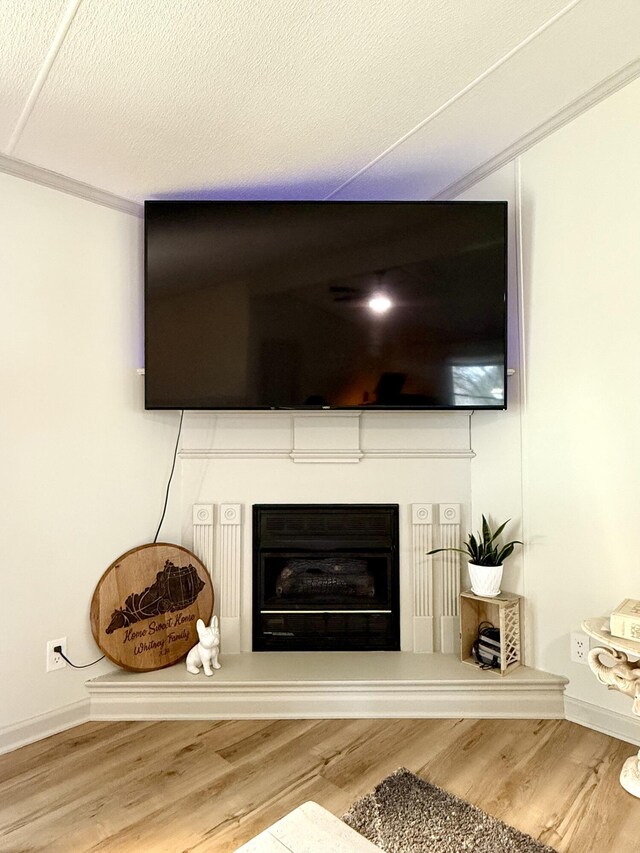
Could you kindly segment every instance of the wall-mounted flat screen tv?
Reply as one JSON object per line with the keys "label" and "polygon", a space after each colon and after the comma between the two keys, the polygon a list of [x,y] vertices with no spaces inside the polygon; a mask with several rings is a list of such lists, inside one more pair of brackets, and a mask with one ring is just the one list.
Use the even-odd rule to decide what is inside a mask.
{"label": "wall-mounted flat screen tv", "polygon": [[428,202],[152,201],[145,203],[145,403],[147,409],[287,409],[436,410],[505,408],[506,374],[507,202]]}

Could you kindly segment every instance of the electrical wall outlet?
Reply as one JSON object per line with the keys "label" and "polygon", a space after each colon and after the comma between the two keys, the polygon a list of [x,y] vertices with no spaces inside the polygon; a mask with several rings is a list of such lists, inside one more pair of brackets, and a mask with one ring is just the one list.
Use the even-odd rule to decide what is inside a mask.
{"label": "electrical wall outlet", "polygon": [[590,643],[588,635],[582,632],[571,632],[571,661],[583,664],[588,664],[588,655],[590,648]]}
{"label": "electrical wall outlet", "polygon": [[54,651],[55,646],[60,646],[65,655],[67,654],[67,637],[48,641],[46,645],[46,671],[49,672],[64,668],[67,666],[66,662],[62,656],[62,655]]}

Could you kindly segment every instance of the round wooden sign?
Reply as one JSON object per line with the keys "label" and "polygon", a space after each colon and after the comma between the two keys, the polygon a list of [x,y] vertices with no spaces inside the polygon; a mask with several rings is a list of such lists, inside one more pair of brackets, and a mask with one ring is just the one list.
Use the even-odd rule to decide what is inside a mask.
{"label": "round wooden sign", "polygon": [[121,556],[107,569],[98,583],[92,599],[90,615],[92,632],[97,644],[107,658],[122,668],[134,671],[150,671],[170,666],[183,658],[198,641],[196,621],[201,618],[208,626],[213,610],[214,594],[209,574],[198,558],[186,548],[168,543],[153,543],[134,548]]}

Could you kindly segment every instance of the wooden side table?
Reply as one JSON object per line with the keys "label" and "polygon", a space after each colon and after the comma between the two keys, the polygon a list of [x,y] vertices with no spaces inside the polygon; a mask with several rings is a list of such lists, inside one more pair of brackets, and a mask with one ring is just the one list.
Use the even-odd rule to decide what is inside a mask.
{"label": "wooden side table", "polygon": [[[640,661],[630,662],[628,656],[640,657],[640,642],[614,637],[610,634],[608,617],[593,617],[582,622],[582,630],[603,645],[591,648],[588,657],[589,666],[600,682],[633,698],[632,712],[640,717]],[[630,757],[623,766],[620,776],[620,783],[624,789],[634,796],[640,798],[640,750],[638,755]],[[600,660],[600,655],[606,655],[614,661],[610,666]]]}

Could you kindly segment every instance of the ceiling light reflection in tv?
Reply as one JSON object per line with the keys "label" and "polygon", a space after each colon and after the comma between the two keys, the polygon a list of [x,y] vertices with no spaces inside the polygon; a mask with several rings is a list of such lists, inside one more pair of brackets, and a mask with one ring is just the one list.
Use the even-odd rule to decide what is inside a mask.
{"label": "ceiling light reflection in tv", "polygon": [[146,409],[327,409],[398,410],[504,409],[506,404],[507,203],[499,202],[306,202],[153,201],[145,203],[145,403]]}

